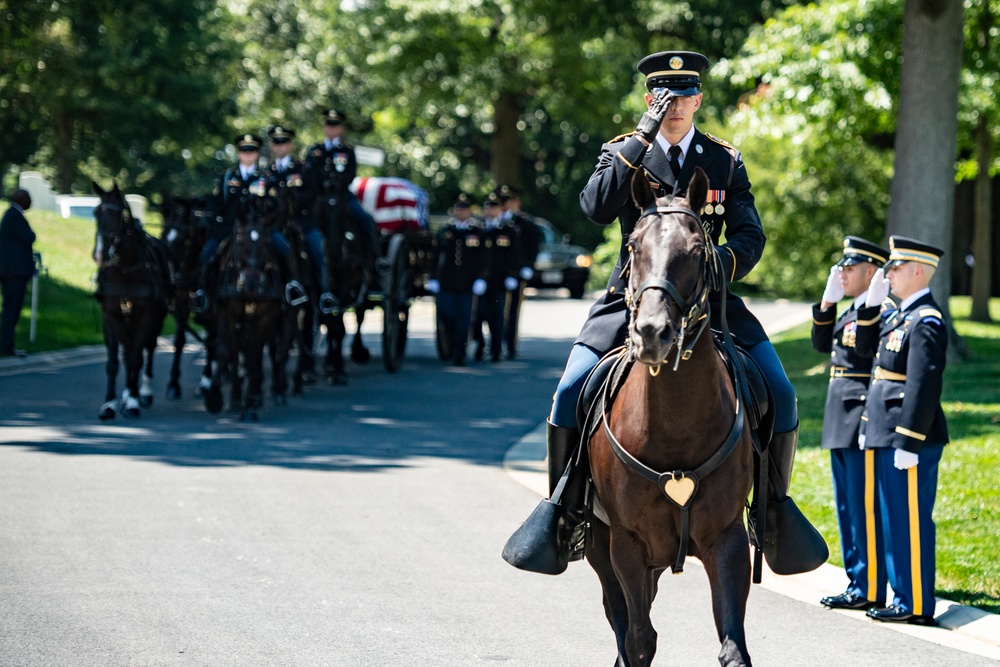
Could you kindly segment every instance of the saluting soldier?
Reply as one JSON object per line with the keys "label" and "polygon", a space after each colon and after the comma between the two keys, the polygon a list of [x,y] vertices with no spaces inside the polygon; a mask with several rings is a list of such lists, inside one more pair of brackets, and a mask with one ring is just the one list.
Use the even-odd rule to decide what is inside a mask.
{"label": "saluting soldier", "polygon": [[486,291],[486,232],[480,225],[475,224],[471,214],[471,201],[467,194],[461,193],[453,204],[452,217],[438,232],[435,241],[432,279],[428,281],[427,290],[436,295],[436,307],[450,344],[453,365],[461,366],[465,364],[474,295],[483,295]]}
{"label": "saluting soldier", "polygon": [[[238,154],[238,164],[226,170],[216,182],[210,204],[213,214],[210,218],[208,235],[200,257],[202,272],[198,290],[194,293],[193,308],[197,311],[207,310],[209,303],[209,293],[214,291],[214,280],[218,271],[218,250],[221,243],[231,237],[240,210],[248,204],[252,198],[269,196],[266,175],[257,168],[263,140],[255,134],[246,133],[238,136],[234,141]],[[289,262],[292,249],[280,230],[272,229],[270,239],[283,280],[286,284],[285,297],[291,303],[301,303],[306,296],[303,286],[293,278]]]}
{"label": "saluting soldier", "polygon": [[531,216],[521,212],[521,193],[515,188],[506,184],[499,187],[497,193],[503,208],[503,219],[513,225],[519,237],[519,243],[522,250],[518,275],[518,285],[516,289],[510,290],[507,296],[507,304],[504,332],[505,354],[508,359],[516,358],[519,321],[519,307],[523,297],[523,287],[533,276],[535,263],[540,247],[541,235]]}
{"label": "saluting soldier", "polygon": [[[949,333],[941,311],[928,288],[944,250],[911,238],[890,236],[886,281],[882,270],[877,271],[870,285],[865,307],[859,313],[856,345],[859,353],[875,355],[872,381],[862,420],[861,447],[874,450],[880,500],[888,537],[886,544],[888,579],[895,596],[886,608],[870,608],[866,614],[874,620],[925,625],[934,625],[935,595],[935,526],[932,515],[936,495],[939,464],[948,436],[946,420],[940,403]],[[899,303],[897,308],[886,308],[879,315],[880,303],[890,288]]]}
{"label": "saluting soldier", "polygon": [[[827,284],[820,303],[813,305],[812,345],[818,352],[830,354],[832,363],[823,423],[822,448],[830,450],[834,497],[840,532],[844,567],[849,579],[848,587],[842,594],[821,598],[821,604],[829,608],[864,610],[885,605],[886,575],[882,522],[876,491],[876,458],[873,449],[862,450],[858,443],[861,416],[869,390],[872,357],[858,354],[856,345],[859,309],[864,308],[871,279],[888,259],[889,251],[867,240],[849,235],[843,243],[843,257],[831,268]],[[837,304],[846,296],[852,299],[849,306],[837,317]]]}
{"label": "saluting soldier", "polygon": [[482,360],[485,343],[482,327],[483,321],[487,324],[490,334],[490,360],[497,363],[501,358],[505,318],[507,313],[508,293],[518,289],[518,274],[522,260],[520,238],[514,225],[504,220],[501,201],[495,192],[490,192],[485,199],[483,205],[485,219],[487,278],[486,292],[478,300],[476,322],[473,327],[473,336],[476,341],[476,360]]}
{"label": "saluting soldier", "polygon": [[[645,56],[636,67],[647,78],[645,101],[648,107],[635,131],[616,137],[603,145],[596,167],[580,196],[581,208],[588,218],[601,225],[620,223],[622,235],[619,259],[611,275],[606,292],[594,304],[571,352],[555,394],[547,434],[551,487],[569,462],[580,440],[576,419],[576,404],[587,375],[606,352],[626,342],[628,318],[625,296],[628,240],[641,213],[630,198],[630,184],[635,173],[646,177],[656,197],[684,194],[696,167],[703,169],[709,180],[708,200],[700,214],[708,227],[728,282],[739,281],[751,271],[760,259],[766,241],[741,153],[727,142],[696,130],[693,114],[702,106],[701,77],[709,62],[703,54],[685,51],[666,51]],[[767,511],[777,521],[791,521],[797,536],[789,542],[813,545],[815,533],[787,495],[797,441],[798,423],[794,390],[761,324],[738,296],[729,291],[725,308],[728,324],[733,336],[757,362],[771,389],[775,431],[769,446],[771,466]],[[570,550],[570,560],[582,559],[584,484],[570,485],[563,492],[560,506],[565,522],[574,526],[572,544],[555,544],[556,549]],[[710,292],[712,328],[721,329],[719,293]],[[777,553],[785,551],[788,544],[777,545]],[[720,243],[724,228],[727,242]]]}
{"label": "saluting soldier", "polygon": [[294,139],[297,133],[294,129],[279,125],[272,125],[268,129],[272,159],[265,172],[269,190],[275,189],[283,203],[292,224],[298,227],[304,241],[307,255],[319,285],[319,307],[324,312],[330,312],[336,305],[336,300],[330,292],[329,280],[324,254],[323,239],[316,222],[315,214],[316,192],[303,176],[303,163],[294,156]]}
{"label": "saluting soldier", "polygon": [[[345,213],[353,219],[362,231],[372,257],[377,266],[382,267],[381,249],[375,222],[351,191],[350,186],[357,174],[357,160],[354,148],[342,138],[347,115],[335,109],[326,109],[323,113],[325,140],[314,145],[307,151],[304,168],[304,178],[317,195],[316,218],[321,227],[330,216]],[[378,285],[377,274],[372,272],[372,267],[365,268],[369,284]],[[331,207],[338,210],[330,211]]]}

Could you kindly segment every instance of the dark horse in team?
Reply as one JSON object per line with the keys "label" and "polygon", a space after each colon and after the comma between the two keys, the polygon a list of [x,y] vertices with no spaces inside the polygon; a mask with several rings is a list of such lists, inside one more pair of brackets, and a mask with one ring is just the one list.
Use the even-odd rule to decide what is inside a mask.
{"label": "dark horse in team", "polygon": [[206,361],[203,372],[195,393],[200,396],[211,384],[211,371],[214,358],[214,319],[201,314],[195,315],[194,321],[203,327],[203,335],[199,335],[191,326],[191,318],[193,311],[191,294],[197,289],[201,268],[199,257],[207,236],[207,218],[212,215],[208,199],[204,197],[176,197],[165,195],[161,208],[164,221],[161,238],[169,250],[173,275],[174,293],[170,308],[175,319],[174,353],[167,388],[167,398],[174,400],[181,399],[180,369],[183,350],[186,344],[188,332],[205,345]]}
{"label": "dark horse in team", "polygon": [[324,362],[324,369],[330,384],[339,385],[346,384],[347,378],[343,356],[343,342],[347,334],[343,313],[350,309],[354,310],[357,328],[351,343],[351,360],[359,364],[367,363],[371,356],[362,339],[361,328],[367,311],[370,307],[369,296],[373,291],[381,291],[380,286],[371,284],[377,274],[374,270],[375,258],[361,223],[348,214],[346,203],[341,197],[330,196],[321,198],[317,211],[317,218],[324,236],[327,263],[332,292],[339,305],[330,314],[320,314],[320,321],[326,328],[327,349]]}
{"label": "dark horse in team", "polygon": [[238,211],[232,235],[220,248],[220,273],[216,311],[217,323],[216,361],[213,369],[211,386],[205,393],[205,404],[209,412],[218,413],[222,407],[222,383],[229,381],[231,389],[229,411],[240,413],[241,419],[256,420],[263,403],[264,348],[269,346],[274,350],[271,391],[277,396],[285,396],[287,382],[285,371],[288,349],[282,325],[284,284],[270,241],[271,232],[281,215],[280,204],[272,197],[254,197]]}
{"label": "dark horse in team", "polygon": [[112,191],[105,191],[93,182],[93,190],[101,199],[94,211],[97,225],[94,257],[98,264],[96,298],[101,304],[104,339],[107,352],[105,402],[98,415],[104,421],[114,419],[116,415],[116,378],[119,366],[119,350],[125,367],[125,385],[120,406],[126,417],[138,417],[140,405],[147,407],[152,405],[153,352],[167,314],[168,302],[172,290],[167,249],[162,242],[146,233],[134,216],[116,183]]}
{"label": "dark horse in team", "polygon": [[602,584],[606,614],[616,636],[621,667],[649,666],[655,653],[657,635],[648,618],[660,575],[668,567],[680,573],[686,554],[703,562],[711,585],[714,618],[722,647],[719,659],[724,666],[751,665],[744,634],[744,619],[751,578],[748,537],[742,518],[752,483],[754,466],[751,430],[741,397],[708,328],[708,291],[722,279],[710,235],[703,228],[698,213],[705,205],[708,181],[699,169],[691,180],[686,198],[655,198],[641,171],[633,178],[632,196],[642,214],[629,241],[630,258],[628,343],[610,377],[620,380],[606,384],[588,444],[595,499],[586,555]]}

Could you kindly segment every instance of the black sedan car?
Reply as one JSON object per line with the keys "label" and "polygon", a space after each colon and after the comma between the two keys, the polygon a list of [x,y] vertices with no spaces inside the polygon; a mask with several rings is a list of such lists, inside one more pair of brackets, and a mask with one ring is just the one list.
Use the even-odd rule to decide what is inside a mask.
{"label": "black sedan car", "polygon": [[534,274],[527,285],[536,288],[568,288],[571,297],[575,299],[583,299],[589,277],[592,258],[584,247],[568,244],[568,235],[564,236],[547,220],[538,217],[534,219],[542,236],[540,248],[534,267]]}

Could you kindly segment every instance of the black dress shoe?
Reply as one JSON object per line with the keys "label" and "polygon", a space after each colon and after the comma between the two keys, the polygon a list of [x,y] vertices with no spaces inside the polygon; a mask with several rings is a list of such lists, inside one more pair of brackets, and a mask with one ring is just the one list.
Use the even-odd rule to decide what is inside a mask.
{"label": "black dress shoe", "polygon": [[0,354],[0,356],[6,356],[23,358],[26,357],[26,353],[24,350],[16,349],[11,349],[13,350],[8,350]]}
{"label": "black dress shoe", "polygon": [[870,609],[866,612],[868,617],[878,621],[893,622],[898,622],[918,625],[931,626],[937,625],[932,615],[916,615],[902,607],[898,605],[891,605],[881,609]]}
{"label": "black dress shoe", "polygon": [[836,596],[828,596],[821,599],[821,604],[826,607],[833,609],[866,610],[875,607],[881,607],[881,604],[868,600],[864,597],[854,593],[846,592]]}

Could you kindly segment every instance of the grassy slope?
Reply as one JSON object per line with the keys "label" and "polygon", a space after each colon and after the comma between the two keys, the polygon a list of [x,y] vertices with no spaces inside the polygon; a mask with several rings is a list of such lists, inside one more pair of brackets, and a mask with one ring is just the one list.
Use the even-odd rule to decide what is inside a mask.
{"label": "grassy slope", "polygon": [[[968,359],[950,362],[946,370],[943,399],[951,440],[942,458],[934,517],[937,525],[937,591],[942,597],[1000,613],[1000,561],[997,546],[1000,541],[1000,495],[995,480],[1000,464],[1000,335],[1000,325],[969,322],[970,300],[959,296],[950,301],[956,328],[972,353]],[[797,391],[801,423],[800,442],[791,494],[825,537],[830,546],[832,563],[842,565],[836,516],[833,501],[829,454],[820,448],[823,409],[828,378],[827,360],[811,348],[808,324],[776,337],[775,346]],[[990,303],[993,320],[1000,323],[1000,298]]]}

